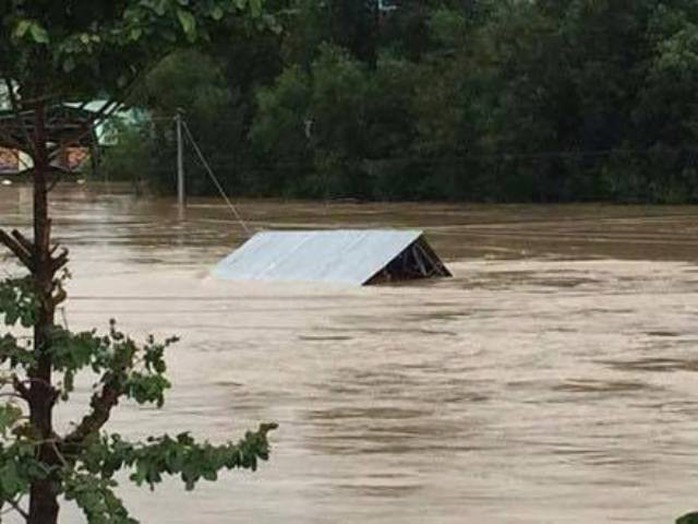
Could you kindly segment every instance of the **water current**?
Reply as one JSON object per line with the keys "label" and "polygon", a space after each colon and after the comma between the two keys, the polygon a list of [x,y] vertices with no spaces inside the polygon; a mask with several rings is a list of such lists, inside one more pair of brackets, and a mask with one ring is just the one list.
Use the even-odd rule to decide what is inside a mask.
{"label": "water current", "polygon": [[[168,357],[174,386],[162,411],[122,404],[107,428],[132,437],[188,430],[211,442],[236,438],[262,421],[278,421],[272,458],[255,473],[232,472],[187,494],[178,482],[168,481],[153,492],[124,485],[120,492],[135,516],[145,523],[371,523],[665,523],[698,506],[698,244],[698,207],[566,206],[317,203],[246,201],[239,206],[252,228],[421,227],[455,278],[407,285],[355,288],[310,284],[279,285],[221,282],[207,275],[211,266],[245,239],[242,230],[219,200],[192,200],[183,220],[171,199],[148,199],[70,187],[57,190],[52,204],[56,234],[72,251],[70,298],[62,318],[73,328],[105,327],[113,316],[127,332],[181,336]],[[31,193],[17,186],[0,188],[0,226],[27,227],[31,213]],[[75,404],[65,405],[59,413],[61,428],[80,415],[90,395],[90,378],[81,381]],[[80,522],[73,507],[64,505],[61,522]],[[4,261],[1,270],[13,272],[12,262]]]}

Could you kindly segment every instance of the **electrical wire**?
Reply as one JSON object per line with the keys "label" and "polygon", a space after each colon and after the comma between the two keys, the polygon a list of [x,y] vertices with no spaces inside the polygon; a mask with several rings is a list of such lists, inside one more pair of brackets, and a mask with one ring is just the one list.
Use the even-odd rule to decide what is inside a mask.
{"label": "electrical wire", "polygon": [[182,120],[182,125],[188,138],[199,158],[203,166],[206,170],[214,184],[225,201],[232,213],[247,235],[250,236],[252,232],[249,228],[239,212],[236,206],[231,202],[207,161],[192,134],[185,120]]}

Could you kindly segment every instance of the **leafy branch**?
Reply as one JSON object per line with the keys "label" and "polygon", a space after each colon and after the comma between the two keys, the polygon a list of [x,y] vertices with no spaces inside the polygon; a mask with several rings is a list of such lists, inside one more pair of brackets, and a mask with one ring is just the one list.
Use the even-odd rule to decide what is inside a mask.
{"label": "leafy branch", "polygon": [[[187,490],[192,490],[201,479],[215,481],[222,470],[243,469],[256,470],[260,461],[268,460],[270,451],[269,432],[276,428],[276,424],[261,424],[256,432],[249,431],[238,442],[219,445],[198,442],[188,433],[150,437],[144,442],[129,442],[120,435],[101,432],[121,399],[162,407],[170,384],[165,375],[167,369],[165,358],[167,348],[178,341],[177,336],[160,341],[149,335],[141,345],[119,330],[114,320],[110,321],[108,333],[101,335],[95,330],[75,333],[56,325],[51,326],[43,354],[50,357],[54,371],[63,375],[60,385],[42,384],[45,392],[50,387],[52,403],[68,400],[74,388],[75,375],[84,370],[98,375],[89,410],[67,435],[45,435],[33,426],[22,405],[24,401],[30,405],[34,394],[31,385],[42,380],[35,377],[22,378],[37,365],[37,351],[14,331],[30,328],[36,321],[37,302],[31,279],[11,278],[0,282],[0,318],[13,330],[0,337],[0,363],[9,370],[0,377],[0,399],[7,399],[0,407],[0,501],[27,518],[18,501],[30,492],[32,483],[50,480],[68,500],[74,500],[83,511],[89,522],[136,523],[114,492],[116,471],[131,470],[130,480],[138,485],[147,484],[152,489],[167,476],[179,476]],[[1,392],[6,386],[12,390]]]}

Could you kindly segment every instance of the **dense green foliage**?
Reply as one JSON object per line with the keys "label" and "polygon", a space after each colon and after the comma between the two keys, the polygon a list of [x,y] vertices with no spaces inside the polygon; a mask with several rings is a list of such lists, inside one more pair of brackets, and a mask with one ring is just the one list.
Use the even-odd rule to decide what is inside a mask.
{"label": "dense green foliage", "polygon": [[[134,100],[161,115],[172,115],[176,106],[185,107],[193,131],[228,190],[237,194],[380,199],[443,199],[497,201],[539,201],[606,200],[630,202],[698,202],[698,107],[695,96],[698,86],[698,4],[690,0],[623,0],[615,2],[583,0],[403,0],[396,10],[379,12],[377,2],[289,0],[274,4],[282,31],[249,39],[243,49],[235,44],[240,34],[231,32],[230,45],[207,51],[206,58],[176,58],[149,80],[152,97]],[[139,170],[151,176],[159,171],[161,182],[172,188],[174,158],[171,123],[161,121],[141,132],[159,141],[157,160]],[[193,192],[214,192],[194,164],[189,166]],[[190,95],[203,87],[215,90],[195,102]],[[106,165],[126,152],[112,150]]]}
{"label": "dense green foliage", "polygon": [[121,0],[106,2],[73,1],[66,3],[47,0],[0,0],[3,34],[0,40],[1,71],[4,79],[10,79],[18,84],[25,101],[44,101],[68,97],[77,100],[102,94],[109,96],[118,88],[125,88],[147,71],[160,59],[176,46],[188,43],[209,42],[225,21],[232,19],[237,23],[239,12],[249,10],[256,16],[261,9],[261,0],[213,1],[191,2],[187,0],[144,0],[140,2]]}

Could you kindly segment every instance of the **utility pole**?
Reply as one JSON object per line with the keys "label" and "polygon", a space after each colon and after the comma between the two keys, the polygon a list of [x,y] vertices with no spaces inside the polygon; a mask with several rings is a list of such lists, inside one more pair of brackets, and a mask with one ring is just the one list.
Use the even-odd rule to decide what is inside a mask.
{"label": "utility pole", "polygon": [[181,108],[178,108],[175,119],[176,123],[177,147],[177,184],[178,206],[181,217],[183,215],[185,208],[185,182],[183,140],[183,134],[182,130],[183,122],[183,112]]}

